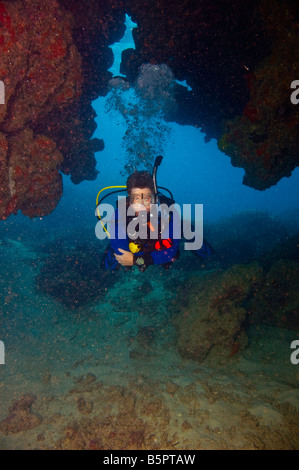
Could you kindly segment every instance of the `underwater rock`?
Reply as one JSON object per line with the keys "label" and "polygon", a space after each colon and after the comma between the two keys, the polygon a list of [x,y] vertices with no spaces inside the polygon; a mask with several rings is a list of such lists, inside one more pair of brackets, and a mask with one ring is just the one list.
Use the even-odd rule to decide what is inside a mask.
{"label": "underwater rock", "polygon": [[5,185],[1,188],[6,197],[0,200],[0,218],[4,219],[21,209],[24,214],[30,217],[47,215],[55,208],[62,194],[62,181],[57,167],[63,158],[57,147],[56,139],[50,138],[47,132],[39,132],[35,130],[36,124],[45,119],[49,112],[72,102],[80,97],[82,81],[80,57],[72,39],[70,15],[63,13],[57,1],[45,2],[38,0],[0,2],[0,19],[3,27],[1,31],[1,59],[0,78],[5,84],[5,104],[0,106],[0,128],[6,140],[1,146],[2,152],[6,153],[6,164],[0,165],[0,179]]}
{"label": "underwater rock", "polygon": [[27,431],[41,424],[42,418],[32,412],[31,408],[36,399],[34,395],[26,394],[15,401],[11,408],[9,410],[9,414],[0,424],[0,431],[7,435],[8,434],[15,434],[22,431]]}
{"label": "underwater rock", "polygon": [[249,303],[248,308],[251,323],[256,323],[257,321],[281,328],[286,328],[292,330],[299,331],[299,262],[291,260],[278,260],[272,266],[267,274],[263,285]]}
{"label": "underwater rock", "polygon": [[165,386],[166,392],[170,394],[171,395],[175,395],[179,389],[180,388],[179,385],[176,384],[172,382],[167,382]]}
{"label": "underwater rock", "polygon": [[[298,163],[298,114],[296,106],[290,103],[290,85],[298,73],[298,51],[297,4],[292,0],[286,0],[283,10],[279,1],[242,0],[182,2],[165,0],[145,4],[143,0],[109,0],[102,2],[95,0],[84,3],[73,0],[17,0],[0,2],[0,18],[1,24],[0,49],[1,55],[0,78],[5,90],[5,103],[0,105],[0,181],[1,185],[0,218],[4,219],[20,210],[30,217],[47,215],[56,207],[62,192],[60,171],[69,175],[76,185],[85,179],[94,180],[97,174],[94,152],[103,150],[103,140],[91,138],[96,126],[91,101],[108,92],[111,73],[107,71],[113,62],[113,54],[108,46],[121,39],[125,26],[125,12],[139,24],[133,31],[136,48],[126,50],[122,55],[121,72],[126,74],[130,85],[135,84],[142,67],[163,72],[166,85],[172,76],[177,80],[186,80],[192,91],[178,85],[170,92],[167,86],[160,90],[160,98],[167,98],[168,119],[200,128],[206,135],[206,140],[219,139],[219,148],[232,158],[232,164],[245,169],[244,183],[258,189],[265,189],[291,173]],[[146,138],[131,148],[131,158],[135,154],[135,166],[144,160],[150,148]],[[164,132],[162,119],[158,126],[153,125],[158,140]],[[146,95],[156,97],[152,84],[146,81]],[[34,142],[35,154],[27,153],[29,141]],[[21,149],[24,143],[24,152],[17,154],[16,138]],[[42,141],[46,139],[50,147],[47,154]],[[128,140],[135,140],[133,129],[128,135]],[[128,163],[127,169],[131,172],[132,166]]]}
{"label": "underwater rock", "polygon": [[202,362],[208,358],[217,362],[229,359],[247,344],[247,337],[245,333],[245,325],[248,319],[247,311],[245,305],[249,298],[262,284],[264,277],[263,271],[257,262],[249,265],[235,265],[223,272],[214,272],[191,278],[181,287],[179,294],[181,298],[182,306],[179,313],[174,317],[174,324],[177,330],[177,348],[182,356]]}
{"label": "underwater rock", "polygon": [[[28,128],[16,133],[10,137],[9,182],[9,187],[12,200],[16,201],[16,206],[9,209],[14,213],[20,208],[23,214],[31,217],[47,215],[54,210],[62,195],[62,178],[57,169],[59,164],[63,159],[53,140],[43,135],[34,135],[33,131]],[[3,217],[8,216],[7,207]]]}
{"label": "underwater rock", "polygon": [[[124,13],[120,10],[113,15],[106,14],[113,6],[108,2],[104,6],[96,2],[89,2],[89,9],[85,4],[83,16],[80,2],[66,2],[55,0],[17,0],[13,2],[5,1],[0,3],[0,20],[1,24],[0,49],[1,55],[0,80],[4,83],[5,101],[0,107],[0,179],[3,196],[0,200],[0,219],[4,219],[20,210],[30,217],[47,215],[56,207],[62,193],[61,175],[58,170],[70,175],[75,184],[85,179],[95,179],[97,174],[94,152],[103,149],[103,141],[91,138],[96,126],[94,119],[95,113],[90,102],[106,89],[111,74],[107,71],[112,62],[112,53],[108,46],[109,41],[120,38],[124,27],[123,23]],[[32,134],[30,140],[36,144],[34,154],[27,152],[28,135]],[[52,144],[46,155],[42,139]],[[20,150],[12,149],[16,140]],[[90,46],[96,49],[91,51]]]}
{"label": "underwater rock", "polygon": [[134,343],[133,349],[131,349],[129,355],[131,359],[142,360],[147,360],[153,352],[153,344],[156,338],[157,332],[157,328],[152,325],[146,325],[148,326],[139,327],[137,334],[133,337],[129,337],[129,341]]}
{"label": "underwater rock", "polygon": [[[241,115],[232,120],[224,121],[222,135],[218,143],[219,148],[231,157],[231,162],[233,166],[245,168],[243,183],[256,189],[263,190],[275,184],[283,177],[289,177],[294,169],[299,163],[298,151],[299,131],[299,115],[297,107],[290,100],[290,85],[299,72],[299,53],[297,45],[299,40],[297,12],[291,8],[281,9],[280,3],[275,1],[271,5],[271,12],[265,25],[266,30],[272,41],[272,53],[263,60],[261,64],[247,75],[247,85],[250,93],[250,97]],[[265,3],[261,5],[261,15],[266,16],[267,7]]]}
{"label": "underwater rock", "polygon": [[138,286],[137,290],[141,293],[143,297],[145,296],[153,291],[153,287],[150,281],[148,280],[146,280],[142,282],[140,286]]}
{"label": "underwater rock", "polygon": [[282,10],[280,1],[218,1],[176,2],[162,1],[158,3],[149,3],[145,8],[143,0],[127,0],[128,10],[139,27],[133,31],[136,48],[124,51],[121,71],[132,81],[136,80],[139,68],[145,63],[168,65],[178,80],[186,80],[192,91],[182,87],[177,89],[176,101],[179,109],[172,119],[182,124],[194,125],[206,133],[206,140],[213,138],[219,139],[219,149],[231,157],[232,164],[245,169],[244,184],[262,190],[276,183],[284,176],[290,176],[291,172],[298,164],[298,113],[296,107],[290,103],[290,84],[298,75],[298,7],[293,0],[288,0]]}
{"label": "underwater rock", "polygon": [[82,247],[79,249],[70,249],[66,251],[62,251],[58,244],[57,250],[52,249],[51,254],[43,260],[43,265],[35,280],[36,287],[40,291],[51,296],[68,307],[74,309],[78,308],[102,297],[107,293],[107,289],[116,281],[118,277],[109,275],[109,272],[101,268],[102,255],[92,250],[90,246]]}
{"label": "underwater rock", "polygon": [[218,262],[222,268],[235,264],[245,264],[258,259],[267,252],[273,249],[280,243],[286,240],[288,233],[285,226],[279,218],[271,215],[264,211],[244,211],[227,218],[224,218],[216,223],[206,224],[205,229],[206,236],[215,251],[212,262]]}
{"label": "underwater rock", "polygon": [[148,326],[139,327],[136,337],[137,343],[142,347],[149,349],[154,341],[156,336],[157,331],[156,327],[151,325],[146,325]]}
{"label": "underwater rock", "polygon": [[83,398],[85,397],[80,397],[77,402],[77,407],[80,413],[84,415],[87,414],[91,413],[91,412],[93,408],[93,402],[85,402],[87,401]]}
{"label": "underwater rock", "polygon": [[273,249],[261,257],[261,262],[267,272],[271,267],[275,261],[284,260],[290,260],[294,261],[299,262],[299,249],[298,251],[299,243],[299,233],[292,236],[286,236],[284,240],[276,245]]}
{"label": "underwater rock", "polygon": [[64,450],[72,449],[85,450],[97,449],[108,450],[139,450],[164,448],[173,450],[172,445],[174,441],[171,435],[170,420],[170,414],[167,402],[163,396],[157,396],[157,384],[150,386],[147,382],[136,387],[136,382],[134,377],[134,383],[128,387],[108,385],[103,386],[93,395],[94,407],[97,411],[96,416],[86,415],[76,420],[70,420],[65,426],[62,437],[55,444],[55,449]]}

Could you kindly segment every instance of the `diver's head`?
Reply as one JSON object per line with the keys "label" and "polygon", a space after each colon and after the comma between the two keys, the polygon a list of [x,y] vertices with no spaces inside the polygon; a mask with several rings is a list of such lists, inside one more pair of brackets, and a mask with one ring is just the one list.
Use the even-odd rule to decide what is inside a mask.
{"label": "diver's head", "polygon": [[134,207],[136,212],[146,209],[148,213],[150,210],[150,204],[154,203],[154,186],[153,179],[151,175],[148,171],[136,171],[128,177],[127,182],[127,189],[130,200],[130,204]]}
{"label": "diver's head", "polygon": [[133,188],[149,188],[152,194],[153,193],[154,195],[154,185],[153,178],[149,172],[147,171],[136,171],[133,173],[128,177],[126,185],[129,197]]}

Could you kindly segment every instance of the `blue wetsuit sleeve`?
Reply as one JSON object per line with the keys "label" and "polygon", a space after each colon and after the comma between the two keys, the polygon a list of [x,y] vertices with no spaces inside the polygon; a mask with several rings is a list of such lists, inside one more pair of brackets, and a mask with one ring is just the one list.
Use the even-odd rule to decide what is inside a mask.
{"label": "blue wetsuit sleeve", "polygon": [[129,248],[129,241],[126,235],[126,228],[121,225],[122,223],[119,219],[118,211],[116,208],[115,215],[115,232],[111,238],[111,247],[114,251],[117,254],[121,255],[123,253],[119,252],[119,248],[124,249],[122,250],[130,251]]}
{"label": "blue wetsuit sleeve", "polygon": [[128,240],[125,234],[125,238],[119,236],[119,234],[123,233],[122,227],[118,217],[118,211],[117,208],[107,225],[107,231],[109,234],[109,238],[110,242],[109,246],[106,251],[104,258],[104,266],[108,269],[112,270],[116,269],[119,265],[118,261],[115,259],[114,254],[118,254],[121,255],[120,248],[124,250],[129,251],[129,244]]}

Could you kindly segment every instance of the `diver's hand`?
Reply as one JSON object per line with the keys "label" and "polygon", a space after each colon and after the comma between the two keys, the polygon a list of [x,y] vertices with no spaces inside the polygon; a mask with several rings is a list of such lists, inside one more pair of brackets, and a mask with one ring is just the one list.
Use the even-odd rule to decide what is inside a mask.
{"label": "diver's hand", "polygon": [[120,264],[123,266],[133,266],[133,253],[130,252],[119,248],[118,251],[122,253],[121,255],[114,254],[115,257],[119,264]]}

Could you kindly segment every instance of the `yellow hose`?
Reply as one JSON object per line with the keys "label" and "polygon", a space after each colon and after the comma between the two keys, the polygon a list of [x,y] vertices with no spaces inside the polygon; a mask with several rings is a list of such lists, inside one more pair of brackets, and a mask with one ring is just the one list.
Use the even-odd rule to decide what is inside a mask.
{"label": "yellow hose", "polygon": [[103,227],[103,228],[109,237],[110,237],[110,235],[103,223],[101,219],[100,212],[99,214],[98,204],[99,196],[101,193],[103,191],[107,189],[121,188],[125,188],[128,186],[124,185],[121,185],[123,186],[110,186],[102,188],[98,193],[96,199],[96,204],[97,214],[96,214],[100,221]]}

